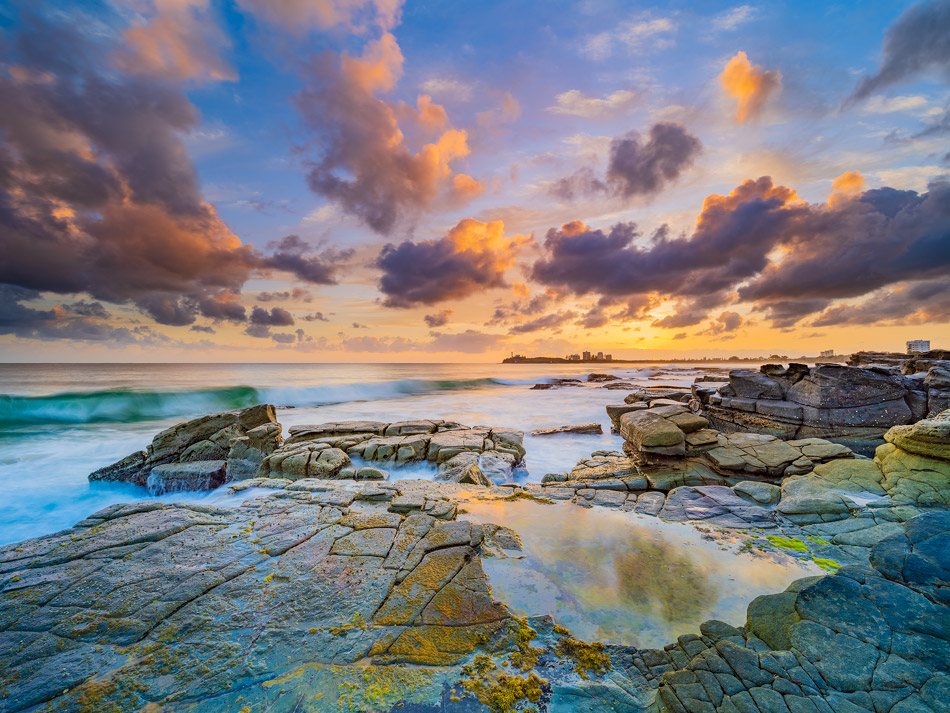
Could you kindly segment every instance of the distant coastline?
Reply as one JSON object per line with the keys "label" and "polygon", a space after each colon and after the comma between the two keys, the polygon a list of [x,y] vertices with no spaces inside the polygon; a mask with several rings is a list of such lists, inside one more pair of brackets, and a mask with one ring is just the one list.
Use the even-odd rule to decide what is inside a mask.
{"label": "distant coastline", "polygon": [[772,355],[768,356],[726,358],[715,357],[701,358],[675,358],[665,359],[661,358],[645,359],[615,359],[607,360],[603,359],[575,360],[558,357],[543,356],[531,357],[518,356],[505,358],[501,363],[506,364],[594,364],[599,365],[622,364],[653,364],[659,362],[674,364],[705,364],[750,362],[781,361],[792,361],[802,363],[845,363],[848,359],[849,355],[817,356],[802,356],[794,357]]}

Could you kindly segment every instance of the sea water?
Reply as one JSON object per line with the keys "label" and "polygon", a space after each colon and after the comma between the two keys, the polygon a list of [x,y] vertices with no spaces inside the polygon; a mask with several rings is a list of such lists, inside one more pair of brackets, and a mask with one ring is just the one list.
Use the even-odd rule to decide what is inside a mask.
{"label": "sea water", "polygon": [[[620,449],[620,436],[611,433],[604,405],[621,402],[627,391],[606,389],[599,385],[533,390],[530,385],[566,377],[585,380],[590,372],[608,372],[638,385],[688,385],[704,370],[698,366],[598,364],[227,364],[138,364],[42,365],[0,364],[0,543],[13,542],[63,529],[109,504],[156,498],[144,489],[124,484],[88,483],[88,473],[145,447],[157,432],[181,421],[202,415],[264,403],[275,404],[285,432],[292,425],[354,419],[389,421],[422,418],[442,418],[470,425],[508,426],[522,430],[587,422],[602,423],[603,435],[525,436],[527,458],[516,479],[536,482],[547,472],[566,472],[595,449]],[[226,487],[207,493],[174,493],[160,499],[224,504],[230,502]],[[429,463],[390,469],[393,477],[432,477],[435,469]]]}

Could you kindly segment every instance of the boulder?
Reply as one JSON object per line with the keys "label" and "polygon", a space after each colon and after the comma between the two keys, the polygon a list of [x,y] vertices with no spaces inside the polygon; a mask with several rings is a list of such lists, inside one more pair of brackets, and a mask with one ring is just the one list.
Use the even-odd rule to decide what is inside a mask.
{"label": "boulder", "polygon": [[872,369],[865,369],[832,364],[820,364],[810,369],[808,374],[788,389],[786,400],[806,406],[825,409],[846,409],[903,400],[905,390],[902,382],[893,375]]}
{"label": "boulder", "polygon": [[760,371],[749,369],[737,369],[729,372],[729,383],[734,391],[736,396],[744,398],[761,399],[773,399],[778,400],[784,397],[783,389],[779,383]]}
{"label": "boulder", "polygon": [[544,436],[562,434],[587,434],[585,435],[600,434],[603,432],[600,424],[591,422],[582,424],[568,425],[563,426],[537,429],[530,432],[535,436]]}
{"label": "boulder", "polygon": [[777,485],[759,481],[747,481],[738,482],[733,488],[734,492],[739,496],[762,505],[771,505],[777,503],[781,495],[781,489]]}
{"label": "boulder", "polygon": [[[259,405],[242,410],[209,415],[181,423],[158,433],[146,449],[132,454],[113,464],[97,470],[88,476],[90,481],[104,481],[127,482],[142,486],[147,484],[152,472],[157,466],[199,462],[225,462],[225,480],[254,477],[265,457],[275,450],[280,441],[280,426],[276,421],[276,411],[272,405]],[[178,480],[167,473],[160,480],[170,477],[176,482],[196,484],[217,482],[215,478],[188,477],[185,469]]]}
{"label": "boulder", "polygon": [[614,428],[619,430],[619,419],[623,414],[639,410],[644,410],[649,407],[647,403],[643,402],[628,404],[610,404],[606,406],[606,412],[611,421]]}
{"label": "boulder", "polygon": [[150,493],[158,495],[168,493],[188,491],[201,491],[212,490],[224,484],[226,480],[226,462],[222,460],[192,461],[181,463],[173,463],[158,465],[152,468],[146,484]]}
{"label": "boulder", "polygon": [[647,411],[638,411],[625,414],[620,418],[620,428],[621,434],[638,452],[662,455],[685,455],[685,439],[683,431],[674,424],[662,417]]}
{"label": "boulder", "polygon": [[885,440],[903,450],[918,455],[950,461],[950,410],[942,412],[931,418],[920,421],[912,425],[895,426],[887,431],[884,436]]}

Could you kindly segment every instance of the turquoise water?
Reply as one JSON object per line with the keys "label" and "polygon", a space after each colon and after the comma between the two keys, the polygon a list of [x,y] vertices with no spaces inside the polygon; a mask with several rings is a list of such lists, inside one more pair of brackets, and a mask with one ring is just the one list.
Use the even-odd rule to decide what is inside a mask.
{"label": "turquoise water", "polygon": [[[543,427],[594,421],[603,424],[603,436],[526,437],[526,467],[517,474],[521,481],[538,481],[544,473],[568,470],[595,449],[621,447],[620,437],[611,434],[604,405],[622,401],[626,392],[595,388],[529,389],[532,384],[559,377],[585,378],[592,370],[606,371],[640,384],[689,384],[700,371],[695,368],[635,365],[411,364],[217,365],[149,364],[35,365],[0,364],[0,542],[16,541],[63,529],[108,504],[150,498],[144,490],[130,486],[88,483],[87,473],[145,447],[157,432],[184,419],[264,402],[278,405],[278,419],[283,426],[348,419],[397,420],[417,418],[446,418],[470,425],[508,426],[527,431]],[[226,495],[222,492],[177,494],[168,499],[217,502]],[[427,464],[393,471],[393,477],[430,477],[434,470]]]}

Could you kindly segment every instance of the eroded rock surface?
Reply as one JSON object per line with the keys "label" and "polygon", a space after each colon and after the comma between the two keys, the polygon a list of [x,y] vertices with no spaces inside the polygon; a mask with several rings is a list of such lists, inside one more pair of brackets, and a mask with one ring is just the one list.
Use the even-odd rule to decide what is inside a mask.
{"label": "eroded rock surface", "polygon": [[224,482],[254,476],[263,460],[276,449],[280,442],[281,429],[276,420],[274,406],[260,405],[241,410],[206,416],[176,425],[157,434],[145,450],[134,453],[115,463],[95,471],[89,475],[89,481],[115,481],[150,487],[155,492],[213,488]]}
{"label": "eroded rock surface", "polygon": [[907,376],[891,366],[863,368],[833,364],[819,364],[810,368],[801,364],[792,364],[787,368],[771,363],[758,370],[742,369],[730,371],[729,384],[715,388],[694,384],[693,392],[700,403],[703,413],[716,428],[725,431],[749,431],[774,435],[786,439],[817,437],[831,437],[861,441],[879,439],[891,426],[907,424],[947,408],[945,400],[950,394],[942,385],[940,366],[932,367],[933,374]]}

